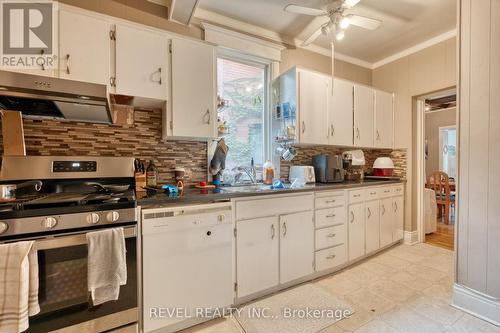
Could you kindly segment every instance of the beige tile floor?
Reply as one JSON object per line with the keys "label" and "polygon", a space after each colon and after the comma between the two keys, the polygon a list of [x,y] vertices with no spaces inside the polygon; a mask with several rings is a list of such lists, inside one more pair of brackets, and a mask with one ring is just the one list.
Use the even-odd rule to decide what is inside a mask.
{"label": "beige tile floor", "polygon": [[[352,316],[338,322],[321,332],[326,333],[354,332],[359,333],[390,333],[394,332],[417,333],[425,332],[430,333],[438,332],[451,333],[500,333],[500,328],[456,309],[450,306],[452,294],[453,276],[453,252],[445,249],[426,244],[418,244],[414,246],[398,245],[360,263],[336,273],[311,282],[321,287],[351,305],[355,312]],[[245,333],[234,318],[213,320],[184,331],[184,333]]]}

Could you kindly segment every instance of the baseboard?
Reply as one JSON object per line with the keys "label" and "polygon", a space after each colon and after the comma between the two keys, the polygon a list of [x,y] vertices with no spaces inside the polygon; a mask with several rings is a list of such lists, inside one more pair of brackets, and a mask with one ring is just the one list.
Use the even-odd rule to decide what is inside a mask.
{"label": "baseboard", "polygon": [[500,327],[500,300],[489,296],[464,286],[456,284],[454,284],[452,306],[453,306],[472,315],[489,322]]}
{"label": "baseboard", "polygon": [[418,243],[418,231],[404,231],[404,244],[409,245],[413,245]]}

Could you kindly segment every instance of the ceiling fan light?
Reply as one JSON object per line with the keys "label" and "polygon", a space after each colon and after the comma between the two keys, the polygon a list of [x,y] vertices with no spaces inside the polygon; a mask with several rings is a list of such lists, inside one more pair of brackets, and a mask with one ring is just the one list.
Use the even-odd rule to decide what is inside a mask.
{"label": "ceiling fan light", "polygon": [[344,6],[348,7],[349,8],[353,7],[361,1],[359,0],[345,0],[344,2]]}
{"label": "ceiling fan light", "polygon": [[342,29],[347,29],[349,27],[350,23],[350,19],[347,17],[342,17],[339,23],[339,27]]}
{"label": "ceiling fan light", "polygon": [[339,30],[336,34],[336,39],[339,41],[343,40],[345,36],[345,32],[343,30]]}

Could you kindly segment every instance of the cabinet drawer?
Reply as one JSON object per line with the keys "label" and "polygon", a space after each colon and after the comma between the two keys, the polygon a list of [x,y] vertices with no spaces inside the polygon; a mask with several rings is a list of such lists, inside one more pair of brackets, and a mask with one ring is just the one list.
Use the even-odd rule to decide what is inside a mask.
{"label": "cabinet drawer", "polygon": [[344,205],[339,207],[324,209],[316,210],[315,215],[315,224],[316,228],[320,228],[340,224],[346,224],[346,209]]}
{"label": "cabinet drawer", "polygon": [[358,189],[360,190],[355,190],[349,191],[349,203],[353,203],[362,202],[365,200],[365,189]]}
{"label": "cabinet drawer", "polygon": [[371,200],[375,200],[379,198],[379,193],[380,195],[381,188],[372,187],[368,187],[365,191],[365,198],[367,201]]}
{"label": "cabinet drawer", "polygon": [[322,229],[316,230],[316,250],[318,250],[330,247],[337,245],[345,244],[346,236],[346,228],[345,224],[341,225],[330,227]]}
{"label": "cabinet drawer", "polygon": [[317,251],[315,255],[316,271],[320,271],[333,268],[340,265],[345,264],[347,256],[346,255],[346,245],[340,245],[335,247],[326,249],[319,251]]}
{"label": "cabinet drawer", "polygon": [[382,198],[386,198],[392,196],[393,192],[393,188],[391,187],[381,187],[379,191],[379,197]]}
{"label": "cabinet drawer", "polygon": [[397,185],[392,188],[393,195],[403,195],[404,193],[404,185]]}
{"label": "cabinet drawer", "polygon": [[309,210],[313,210],[313,193],[309,194],[306,194],[294,196],[282,196],[266,197],[259,199],[237,201],[235,205],[236,209],[236,220],[244,220],[254,218],[272,216]]}
{"label": "cabinet drawer", "polygon": [[338,196],[333,196],[316,198],[315,201],[315,207],[316,209],[327,208],[336,207],[345,205],[345,199],[344,195],[340,195]]}

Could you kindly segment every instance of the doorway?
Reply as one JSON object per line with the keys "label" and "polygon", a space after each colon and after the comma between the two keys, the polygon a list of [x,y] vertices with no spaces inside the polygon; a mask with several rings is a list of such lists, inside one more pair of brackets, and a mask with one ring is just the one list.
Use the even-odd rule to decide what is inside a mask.
{"label": "doorway", "polygon": [[456,205],[457,163],[457,120],[456,97],[455,89],[422,96],[417,99],[417,169],[417,227],[419,235],[419,241],[452,250],[454,249],[454,241],[456,210]]}

